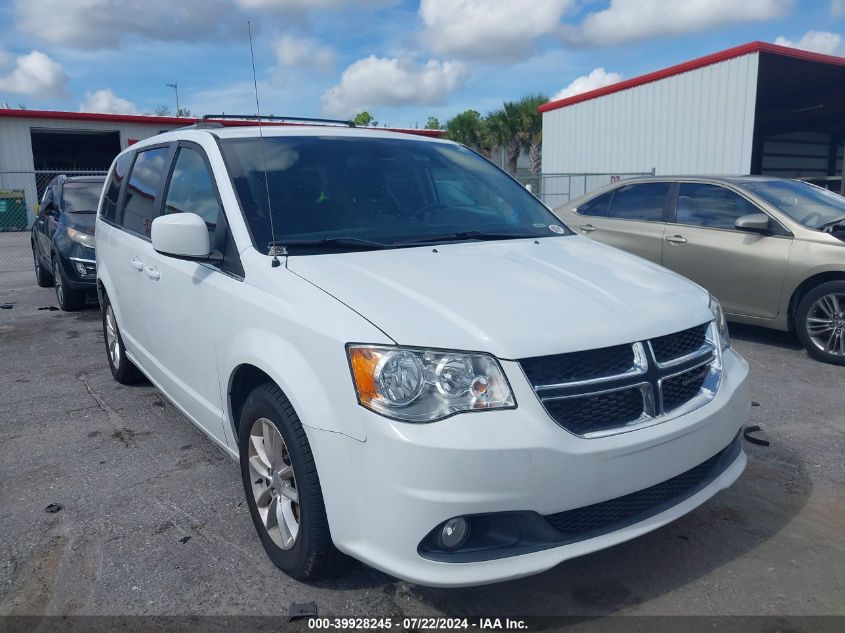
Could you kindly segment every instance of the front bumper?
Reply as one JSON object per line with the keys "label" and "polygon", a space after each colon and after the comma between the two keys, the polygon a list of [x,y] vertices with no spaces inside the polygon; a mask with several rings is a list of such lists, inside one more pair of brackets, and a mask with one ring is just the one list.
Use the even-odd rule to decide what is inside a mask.
{"label": "front bumper", "polygon": [[[419,584],[444,587],[482,584],[512,579],[544,571],[568,559],[605,548],[651,531],[689,512],[740,477],[747,461],[742,450],[712,480],[692,495],[640,521],[584,540],[473,562],[445,562],[420,555],[419,546],[435,526],[452,517],[507,512],[524,512],[545,516],[622,497],[676,477],[716,455],[731,443],[747,419],[750,403],[747,383],[748,365],[730,349],[725,353],[722,383],[716,397],[705,407],[647,428],[589,440],[572,435],[552,421],[525,380],[510,380],[519,406],[514,410],[464,414],[429,425],[398,424],[358,407],[368,437],[364,443],[336,433],[307,429],[317,462],[333,538],[339,549],[385,572]],[[520,371],[517,363],[502,363],[510,378]]]}

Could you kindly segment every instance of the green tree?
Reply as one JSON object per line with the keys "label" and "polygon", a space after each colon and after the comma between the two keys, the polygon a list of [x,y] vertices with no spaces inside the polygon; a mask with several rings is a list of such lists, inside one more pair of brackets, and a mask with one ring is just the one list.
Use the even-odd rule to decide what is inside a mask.
{"label": "green tree", "polygon": [[352,121],[356,126],[363,127],[373,127],[378,126],[378,123],[370,113],[366,111],[364,111],[355,115]]}
{"label": "green tree", "polygon": [[489,158],[492,150],[492,141],[487,123],[476,110],[466,110],[446,122],[446,138],[470,147]]}
{"label": "green tree", "polygon": [[191,112],[189,108],[180,107],[176,112],[176,117],[189,117],[191,116]]}
{"label": "green tree", "polygon": [[524,147],[528,152],[529,168],[532,173],[539,174],[542,166],[542,115],[538,110],[539,106],[549,101],[548,95],[542,94],[524,96],[519,103],[523,112],[522,135],[524,139]]}
{"label": "green tree", "polygon": [[525,138],[523,133],[524,115],[522,108],[518,102],[505,102],[501,108],[488,114],[486,118],[487,125],[492,142],[495,146],[503,148],[506,156],[507,163],[506,167],[509,173],[515,174],[520,153],[525,143]]}
{"label": "green tree", "polygon": [[159,105],[154,108],[154,115],[162,117],[167,116],[171,116],[172,112],[168,105]]}
{"label": "green tree", "polygon": [[425,125],[425,129],[436,130],[443,129],[437,117],[429,116]]}

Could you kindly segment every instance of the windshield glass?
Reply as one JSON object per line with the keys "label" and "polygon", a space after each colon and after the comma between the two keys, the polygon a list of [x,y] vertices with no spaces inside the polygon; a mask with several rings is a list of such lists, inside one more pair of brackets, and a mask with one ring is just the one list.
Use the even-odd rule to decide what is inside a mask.
{"label": "windshield glass", "polygon": [[100,195],[103,187],[103,182],[73,182],[71,183],[65,183],[62,189],[63,203],[63,210],[68,213],[95,212],[98,207]]}
{"label": "windshield glass", "polygon": [[[570,233],[534,196],[483,158],[458,145],[415,140],[348,137],[264,137],[264,159],[259,138],[227,139],[220,144],[256,247],[269,254],[272,240],[266,187],[269,188],[276,244],[297,248],[326,247],[363,249],[423,242],[526,237],[547,237]],[[266,185],[263,165],[266,157],[267,171]]]}
{"label": "windshield glass", "polygon": [[748,181],[742,184],[744,188],[768,202],[798,222],[811,228],[818,228],[833,221],[845,219],[845,198],[827,190],[804,182],[792,180],[776,180],[764,181]]}

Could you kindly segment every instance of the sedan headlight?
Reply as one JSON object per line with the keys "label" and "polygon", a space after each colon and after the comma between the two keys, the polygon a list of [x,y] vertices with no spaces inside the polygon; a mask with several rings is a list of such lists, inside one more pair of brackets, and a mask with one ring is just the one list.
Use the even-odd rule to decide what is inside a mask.
{"label": "sedan headlight", "polygon": [[723,351],[730,346],[730,338],[726,319],[719,301],[712,295],[710,297],[710,309],[713,314],[720,340],[721,349]]}
{"label": "sedan headlight", "polygon": [[94,236],[72,228],[68,227],[66,232],[69,239],[77,243],[90,248],[95,248],[95,238]]}
{"label": "sedan headlight", "polygon": [[347,345],[347,352],[358,400],[360,404],[380,414],[394,419],[411,422],[431,422],[465,411],[512,408],[516,406],[509,385],[497,360],[490,355],[477,353],[366,345]]}

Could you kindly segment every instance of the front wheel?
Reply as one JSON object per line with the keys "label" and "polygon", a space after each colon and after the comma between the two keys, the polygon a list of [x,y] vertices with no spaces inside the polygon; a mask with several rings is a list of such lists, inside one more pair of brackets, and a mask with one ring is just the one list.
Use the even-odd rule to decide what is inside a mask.
{"label": "front wheel", "polygon": [[47,288],[54,286],[54,280],[49,270],[45,270],[41,264],[40,258],[37,253],[35,244],[33,241],[32,246],[35,274],[38,287]]}
{"label": "front wheel", "polygon": [[53,277],[57,301],[61,309],[65,311],[75,311],[81,309],[85,304],[85,292],[73,289],[69,287],[61,272],[61,265],[57,256],[53,261]]}
{"label": "front wheel", "polygon": [[290,402],[276,385],[268,383],[254,389],[247,398],[241,414],[239,432],[240,460],[243,483],[251,515],[265,552],[275,565],[292,577],[301,580],[315,580],[335,574],[343,558],[332,542],[318,475],[306,434]]}
{"label": "front wheel", "polygon": [[797,335],[811,357],[824,362],[839,365],[845,365],[845,281],[833,281],[819,285],[804,296],[797,309],[795,326]]}

